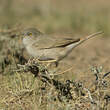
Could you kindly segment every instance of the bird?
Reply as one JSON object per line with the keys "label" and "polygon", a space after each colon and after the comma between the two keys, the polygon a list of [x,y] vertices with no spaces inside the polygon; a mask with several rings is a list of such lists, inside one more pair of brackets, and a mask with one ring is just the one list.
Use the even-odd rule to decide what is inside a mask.
{"label": "bird", "polygon": [[62,37],[57,38],[53,36],[45,35],[47,34],[43,33],[36,28],[26,28],[26,30],[25,28],[21,34],[22,36],[22,42],[24,46],[24,47],[27,51],[27,52],[31,57],[36,58],[40,61],[55,61],[57,65],[58,63],[58,62],[62,60],[70,54],[73,49],[83,43],[89,39],[90,39],[97,36],[98,35],[103,33],[103,31],[101,31],[97,32],[85,37],[81,38],[77,38],[75,39],[71,37],[62,38]]}

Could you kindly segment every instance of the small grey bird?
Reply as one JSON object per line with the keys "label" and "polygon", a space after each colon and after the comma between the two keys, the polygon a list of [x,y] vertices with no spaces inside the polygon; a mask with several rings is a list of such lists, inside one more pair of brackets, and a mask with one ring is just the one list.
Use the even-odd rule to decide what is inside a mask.
{"label": "small grey bird", "polygon": [[31,57],[37,58],[38,60],[43,61],[56,60],[54,61],[58,62],[67,56],[73,49],[87,40],[93,37],[96,37],[94,36],[104,33],[101,31],[102,32],[97,32],[88,36],[84,38],[79,38],[75,39],[67,37],[68,38],[58,38],[57,36],[57,38],[53,36],[46,35],[41,32],[35,28],[27,28],[29,29],[25,29],[22,34],[23,38],[23,42],[24,46]]}

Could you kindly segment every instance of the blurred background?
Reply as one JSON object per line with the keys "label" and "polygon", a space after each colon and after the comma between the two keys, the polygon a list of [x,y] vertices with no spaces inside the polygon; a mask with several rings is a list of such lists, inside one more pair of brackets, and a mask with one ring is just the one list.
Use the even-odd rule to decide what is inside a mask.
{"label": "blurred background", "polygon": [[[108,0],[0,0],[0,110],[74,110],[110,110],[110,84],[106,82],[110,82],[110,75],[106,81],[100,74],[110,73],[110,37],[110,1]],[[104,31],[104,34],[90,40],[89,40],[77,48],[72,51],[70,55],[60,62],[58,68],[49,69],[51,75],[52,72],[52,77],[47,74],[47,70],[42,66],[40,71],[39,71],[40,65],[36,69],[33,65],[32,71],[26,72],[28,71],[23,72],[21,71],[23,66],[27,62],[30,57],[26,52],[23,46],[21,40],[21,36],[17,37],[20,31],[28,27],[36,27],[42,32],[52,35],[64,36],[68,37],[69,35],[72,37],[83,37],[94,33],[101,30]],[[41,78],[39,73],[42,70],[44,78],[46,75],[52,78],[52,80],[48,80],[48,83],[43,83],[47,80]],[[58,87],[53,86],[53,80],[54,78],[57,82],[61,81],[63,83],[58,83]],[[69,87],[70,85],[69,80],[77,82],[72,85],[73,90]],[[68,100],[67,95],[70,96],[70,91],[73,95],[73,100]],[[33,69],[35,73],[38,70],[38,78],[37,76],[36,79],[32,73]],[[89,89],[94,100],[92,101],[90,96]],[[59,86],[61,85],[63,89],[56,89],[61,87]],[[44,75],[43,67],[46,72]],[[95,69],[94,74],[92,70],[92,69]],[[86,91],[85,87],[89,88]],[[61,97],[62,100],[57,100]],[[67,87],[69,91],[67,94]],[[64,91],[66,96],[64,98]],[[58,75],[54,76],[54,73]],[[52,82],[52,85],[49,83]],[[62,93],[63,97],[61,95]],[[90,108],[93,107],[93,109]]]}
{"label": "blurred background", "polygon": [[93,1],[87,0],[0,0],[0,26],[13,25],[20,23],[24,25],[22,26],[33,26],[33,25],[48,33],[55,32],[65,32],[86,33],[93,32],[98,30],[102,30],[106,31],[106,35],[108,36],[110,32],[109,33],[110,23],[109,21],[110,17],[110,12],[109,14],[110,8],[110,1],[108,0],[91,0]]}

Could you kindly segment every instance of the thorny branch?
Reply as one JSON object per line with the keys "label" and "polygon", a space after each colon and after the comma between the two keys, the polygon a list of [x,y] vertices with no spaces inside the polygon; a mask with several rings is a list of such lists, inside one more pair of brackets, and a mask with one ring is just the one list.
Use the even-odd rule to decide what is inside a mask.
{"label": "thorny branch", "polygon": [[[92,95],[91,90],[88,89],[84,87],[82,83],[74,81],[67,80],[66,83],[62,83],[59,81],[52,78],[51,77],[52,74],[48,72],[48,69],[47,71],[46,67],[39,63],[34,61],[30,62],[26,63],[28,64],[23,65],[19,65],[20,69],[20,70],[17,71],[21,71],[21,70],[26,72],[29,71],[33,74],[34,74],[34,76],[39,78],[43,83],[49,84],[55,87],[56,91],[57,89],[58,91],[59,96],[60,94],[59,99],[61,102],[61,96],[65,96],[68,99],[73,99],[72,93],[71,91],[73,90],[79,93],[81,94],[79,95],[85,96],[84,90],[86,93],[87,95],[88,93],[88,97],[90,100],[91,104],[96,104],[96,103],[92,97]],[[96,81],[98,82],[96,86],[98,87],[99,84],[103,85],[102,79],[110,73],[110,72],[105,74],[104,75],[103,77],[99,77],[100,72],[101,70],[97,67],[92,68],[93,71],[95,76],[96,76]],[[97,90],[101,90],[99,89],[97,89]],[[101,84],[100,82],[101,80]]]}

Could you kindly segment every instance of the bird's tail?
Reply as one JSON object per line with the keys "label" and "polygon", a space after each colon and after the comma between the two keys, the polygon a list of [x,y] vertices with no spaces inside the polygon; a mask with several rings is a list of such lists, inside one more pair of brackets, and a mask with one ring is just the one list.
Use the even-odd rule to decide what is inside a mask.
{"label": "bird's tail", "polygon": [[79,38],[81,39],[79,41],[68,46],[67,45],[68,51],[67,53],[70,53],[72,50],[73,49],[81,44],[89,39],[94,38],[92,37],[97,37],[95,36],[103,33],[103,31],[99,31],[101,32],[97,32],[83,38]]}
{"label": "bird's tail", "polygon": [[80,41],[78,45],[86,41],[87,40],[97,36],[98,35],[105,33],[103,31],[99,31],[99,32],[94,33],[90,35],[80,39]]}

